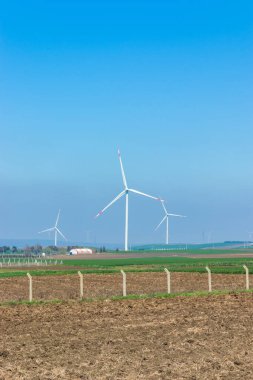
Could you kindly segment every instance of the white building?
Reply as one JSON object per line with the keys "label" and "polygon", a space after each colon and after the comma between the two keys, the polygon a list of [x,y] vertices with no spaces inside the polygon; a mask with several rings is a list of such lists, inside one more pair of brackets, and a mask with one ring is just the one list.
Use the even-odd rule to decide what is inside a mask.
{"label": "white building", "polygon": [[92,249],[88,248],[74,248],[76,249],[71,249],[69,253],[69,255],[78,255],[87,254],[91,254],[93,253]]}

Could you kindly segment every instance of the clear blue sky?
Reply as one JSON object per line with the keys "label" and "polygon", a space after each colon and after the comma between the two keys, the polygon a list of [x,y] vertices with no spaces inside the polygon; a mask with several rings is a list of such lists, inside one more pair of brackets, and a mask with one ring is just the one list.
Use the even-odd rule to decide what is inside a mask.
{"label": "clear blue sky", "polygon": [[[80,1],[60,0],[0,2],[0,117],[1,139],[0,164],[0,238],[36,238],[37,231],[53,224],[59,206],[62,210],[61,229],[71,239],[85,240],[87,236],[102,242],[123,242],[124,226],[124,204],[123,199],[100,219],[94,221],[94,215],[123,189],[116,151],[120,147],[129,184],[137,189],[166,198],[169,211],[188,215],[186,220],[171,220],[171,241],[201,241],[203,232],[212,232],[214,240],[245,239],[248,231],[253,231],[253,182],[252,178],[253,146],[252,76],[253,56],[253,1],[202,0],[134,1]],[[165,235],[163,227],[154,234],[153,229],[163,216],[162,210],[157,203],[132,196],[130,200],[130,243],[163,242]]]}

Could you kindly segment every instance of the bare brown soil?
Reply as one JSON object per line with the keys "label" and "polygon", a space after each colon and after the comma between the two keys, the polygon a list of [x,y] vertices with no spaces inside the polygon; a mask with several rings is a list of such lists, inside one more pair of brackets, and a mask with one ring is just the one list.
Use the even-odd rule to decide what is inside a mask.
{"label": "bare brown soil", "polygon": [[[46,300],[59,299],[66,300],[79,298],[79,278],[77,274],[75,275],[37,276],[33,276],[33,300]],[[96,298],[116,296],[122,295],[122,275],[120,274],[84,274],[84,298]],[[127,294],[142,294],[163,293],[167,292],[167,281],[165,272],[144,272],[140,273],[127,273]],[[208,291],[208,285],[207,274],[199,273],[171,273],[171,289],[172,293],[183,292],[204,291]],[[28,277],[14,277],[12,278],[0,278],[0,302],[7,301],[19,301],[28,299]],[[212,282],[213,290],[228,290],[245,289],[245,275],[219,274],[212,274]],[[253,284],[253,274],[250,277],[250,283]]]}
{"label": "bare brown soil", "polygon": [[251,380],[253,372],[253,294],[248,294],[199,297],[179,297],[172,299],[160,299],[84,302],[71,302],[59,304],[1,306],[0,311],[0,380],[35,380],[48,379],[75,380],[79,379],[92,380],[98,379],[103,380],[121,379],[134,380],[176,380],[180,379],[197,380],[217,379],[228,380]]}

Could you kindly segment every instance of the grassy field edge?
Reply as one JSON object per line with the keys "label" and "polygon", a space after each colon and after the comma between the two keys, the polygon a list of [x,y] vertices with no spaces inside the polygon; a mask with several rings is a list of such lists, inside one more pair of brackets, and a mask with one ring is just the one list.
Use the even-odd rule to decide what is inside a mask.
{"label": "grassy field edge", "polygon": [[253,294],[253,289],[248,290],[235,290],[231,291],[227,290],[218,290],[210,292],[206,291],[187,292],[173,293],[155,293],[138,295],[134,294],[130,294],[126,296],[101,297],[99,298],[86,298],[74,300],[62,300],[58,299],[50,300],[35,300],[31,302],[27,300],[17,301],[12,301],[0,302],[0,307],[12,307],[22,305],[32,306],[45,305],[59,304],[63,305],[65,304],[69,305],[79,303],[88,303],[109,301],[113,302],[129,300],[134,300],[157,299],[172,299],[180,297],[210,297],[226,295]]}

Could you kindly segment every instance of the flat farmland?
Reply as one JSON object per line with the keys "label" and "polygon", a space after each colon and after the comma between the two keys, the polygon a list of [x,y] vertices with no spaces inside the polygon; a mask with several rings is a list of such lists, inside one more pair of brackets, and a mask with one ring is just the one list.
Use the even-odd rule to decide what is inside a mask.
{"label": "flat farmland", "polygon": [[[79,299],[79,276],[77,274],[59,275],[33,276],[33,300],[52,300],[57,299],[64,300]],[[84,274],[84,298],[103,298],[122,295],[122,276],[119,272],[115,274]],[[167,293],[167,280],[165,272],[141,272],[131,273],[127,272],[127,294],[142,294]],[[175,293],[183,292],[208,291],[208,281],[206,273],[190,272],[171,272],[171,291]],[[14,277],[0,278],[0,302],[11,301],[20,301],[28,299],[28,278],[26,277]],[[213,290],[238,290],[245,289],[245,275],[241,274],[212,274],[212,284]],[[253,284],[253,275],[250,275],[250,284]]]}
{"label": "flat farmland", "polygon": [[185,379],[193,380],[214,379],[232,380],[237,379],[251,380],[253,371],[253,323],[253,295],[249,293],[196,297],[177,297],[172,299],[112,300],[89,302],[66,302],[59,304],[53,304],[0,306],[0,380],[33,380],[50,379],[75,380],[79,379],[92,380],[126,379],[131,380],[146,379],[150,380]]}

